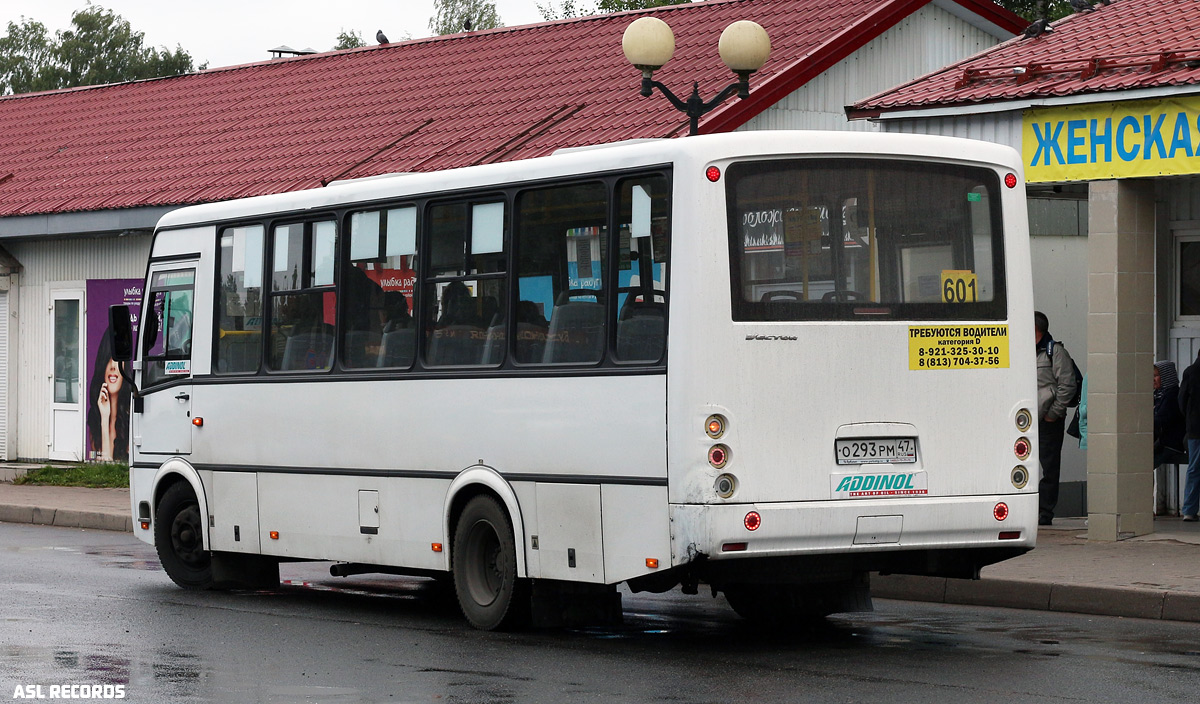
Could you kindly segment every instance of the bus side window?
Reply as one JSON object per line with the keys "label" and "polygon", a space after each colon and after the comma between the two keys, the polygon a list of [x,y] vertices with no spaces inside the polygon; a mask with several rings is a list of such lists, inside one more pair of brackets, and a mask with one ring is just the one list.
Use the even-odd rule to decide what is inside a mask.
{"label": "bus side window", "polygon": [[622,180],[617,187],[617,207],[620,237],[615,359],[624,362],[657,362],[664,354],[666,339],[666,288],[668,269],[669,225],[669,185],[665,177],[653,176]]}
{"label": "bus side window", "polygon": [[262,281],[264,229],[261,225],[227,228],[222,232],[219,242],[219,266],[220,278],[217,294],[217,326],[214,371],[219,374],[253,373],[259,370],[262,346]]}
{"label": "bus side window", "polygon": [[516,338],[513,353],[517,362],[522,364],[597,363],[602,359],[606,340],[604,270],[607,254],[608,189],[602,182],[526,190],[519,195],[517,203],[516,263],[518,287]]}
{"label": "bus side window", "polygon": [[332,366],[336,297],[333,274],[336,249],[336,225],[332,220],[278,226],[274,228],[269,357],[270,368],[278,371],[327,370]]}
{"label": "bus side window", "polygon": [[504,347],[506,287],[505,223],[506,205],[504,201],[442,203],[429,208],[430,265],[423,289],[424,305],[424,361],[427,366],[459,366],[496,365],[502,363]]}
{"label": "bus side window", "polygon": [[383,367],[392,368],[409,368],[415,356],[416,338],[413,320],[416,241],[416,207],[403,207],[354,213],[350,217],[350,254],[342,285],[346,307],[343,322],[342,365],[350,369]]}

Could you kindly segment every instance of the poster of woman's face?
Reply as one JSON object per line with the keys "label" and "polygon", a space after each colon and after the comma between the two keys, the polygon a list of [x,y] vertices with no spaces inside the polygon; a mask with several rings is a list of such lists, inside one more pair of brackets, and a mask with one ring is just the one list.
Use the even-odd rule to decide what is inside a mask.
{"label": "poster of woman's face", "polygon": [[119,279],[115,280],[90,280],[87,284],[87,298],[89,311],[87,323],[87,344],[90,375],[87,390],[87,460],[128,462],[130,454],[129,440],[132,387],[123,375],[119,364],[113,360],[113,337],[108,325],[108,307],[112,305],[124,303],[136,311],[141,305],[142,283],[140,279]]}

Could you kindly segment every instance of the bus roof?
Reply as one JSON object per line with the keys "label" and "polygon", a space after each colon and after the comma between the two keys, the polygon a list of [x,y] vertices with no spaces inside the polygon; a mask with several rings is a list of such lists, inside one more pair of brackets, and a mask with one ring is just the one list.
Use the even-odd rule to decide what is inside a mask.
{"label": "bus roof", "polygon": [[157,226],[163,229],[277,213],[336,208],[348,204],[427,195],[588,173],[616,171],[679,163],[701,164],[738,157],[853,156],[913,157],[997,165],[1011,170],[1023,181],[1021,160],[1016,151],[1007,146],[952,137],[848,131],[751,131],[659,140],[638,140],[563,151],[549,156],[433,172],[395,174],[341,182],[327,187],[184,207],[164,215]]}

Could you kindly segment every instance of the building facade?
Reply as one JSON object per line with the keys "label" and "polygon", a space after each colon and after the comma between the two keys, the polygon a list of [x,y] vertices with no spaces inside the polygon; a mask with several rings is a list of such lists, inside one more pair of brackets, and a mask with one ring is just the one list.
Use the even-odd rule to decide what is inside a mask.
{"label": "building facade", "polygon": [[1178,465],[1153,466],[1154,442],[1152,364],[1157,360],[1173,360],[1181,373],[1200,353],[1200,271],[1195,264],[1200,248],[1200,166],[1200,49],[1192,38],[1200,35],[1200,9],[1185,0],[1123,0],[1059,20],[1047,34],[1019,37],[946,68],[847,107],[849,117],[869,120],[885,131],[950,135],[988,140],[1012,146],[1023,154],[1030,203],[1036,303],[1049,315],[1052,335],[1064,340],[1088,378],[1088,445],[1086,453],[1065,449],[1063,479],[1085,503],[1090,538],[1109,540],[1152,532],[1154,515],[1178,511],[1181,480]]}

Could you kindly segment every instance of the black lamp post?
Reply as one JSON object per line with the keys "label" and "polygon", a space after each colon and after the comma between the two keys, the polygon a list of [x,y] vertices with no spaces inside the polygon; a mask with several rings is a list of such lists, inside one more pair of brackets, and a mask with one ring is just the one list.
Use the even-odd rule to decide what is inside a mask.
{"label": "black lamp post", "polygon": [[711,100],[705,102],[700,96],[697,83],[693,82],[693,92],[686,101],[679,98],[660,82],[653,80],[653,73],[673,57],[675,46],[673,33],[666,23],[654,17],[643,17],[630,24],[624,32],[622,45],[625,56],[642,74],[641,95],[648,97],[656,86],[675,108],[687,114],[690,120],[690,135],[697,135],[699,118],[713,109],[736,92],[740,100],[749,97],[749,76],[764,64],[770,54],[770,42],[766,31],[756,23],[744,20],[732,23],[723,32],[719,41],[718,50],[723,62],[738,75],[738,80],[725,88]]}

